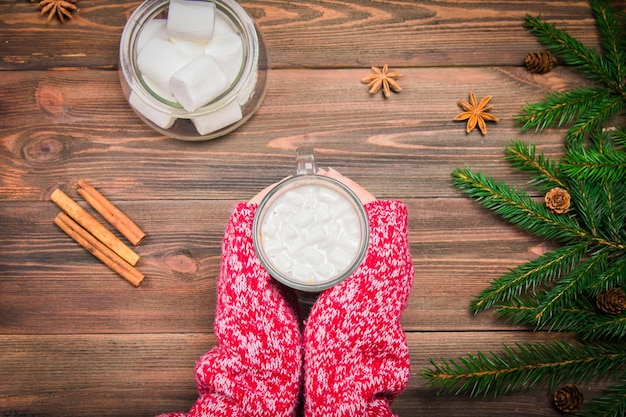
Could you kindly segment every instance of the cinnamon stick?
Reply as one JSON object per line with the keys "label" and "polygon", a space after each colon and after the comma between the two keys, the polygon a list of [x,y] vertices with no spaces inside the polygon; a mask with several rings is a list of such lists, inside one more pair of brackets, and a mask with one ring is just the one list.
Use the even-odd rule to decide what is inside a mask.
{"label": "cinnamon stick", "polygon": [[92,216],[62,191],[57,188],[51,195],[50,199],[54,202],[69,216],[84,228],[105,245],[134,267],[139,260],[139,256],[118,238],[101,224]]}
{"label": "cinnamon stick", "polygon": [[125,214],[90,184],[83,180],[79,180],[78,184],[82,188],[78,188],[78,193],[101,215],[124,236],[127,238],[130,243],[136,246],[140,244],[145,237],[145,233]]}
{"label": "cinnamon stick", "polygon": [[60,228],[69,236],[118,274],[134,285],[139,286],[145,276],[134,267],[130,265],[123,259],[97,239],[86,230],[64,213],[60,212],[54,220],[54,223]]}

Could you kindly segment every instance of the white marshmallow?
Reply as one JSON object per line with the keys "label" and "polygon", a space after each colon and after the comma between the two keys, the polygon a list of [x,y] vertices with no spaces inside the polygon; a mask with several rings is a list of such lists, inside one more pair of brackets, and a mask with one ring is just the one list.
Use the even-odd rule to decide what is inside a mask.
{"label": "white marshmallow", "polygon": [[[270,207],[261,227],[263,231],[267,228],[271,230],[277,228],[279,232],[271,236],[264,233],[263,242],[266,252],[272,258],[276,258],[282,253],[294,263],[290,268],[282,268],[275,262],[276,267],[296,281],[315,283],[326,282],[347,269],[358,253],[360,238],[360,230],[357,211],[342,196],[332,189],[310,185],[304,185],[290,190],[278,196]],[[346,230],[346,224],[350,229]]]}
{"label": "white marshmallow", "polygon": [[212,40],[206,45],[205,53],[213,57],[216,61],[228,79],[230,84],[237,78],[243,64],[243,43],[241,38],[238,34],[229,32],[213,36]]}
{"label": "white marshmallow", "polygon": [[206,42],[201,42],[184,39],[174,38],[168,39],[175,45],[178,50],[191,60],[205,54]]}
{"label": "white marshmallow", "polygon": [[280,228],[280,232],[279,237],[284,241],[289,241],[295,239],[299,237],[299,231],[293,224],[289,223],[286,224],[285,224]]}
{"label": "white marshmallow", "polygon": [[[297,238],[292,240],[287,243],[286,251],[291,257],[300,261],[301,253],[307,245],[303,239]],[[283,249],[285,249],[285,244],[283,241]]]}
{"label": "white marshmallow", "polygon": [[325,230],[321,224],[314,224],[307,230],[303,237],[305,242],[308,244],[317,244],[323,242],[327,237]]}
{"label": "white marshmallow", "polygon": [[328,277],[331,277],[337,273],[335,266],[329,262],[324,263],[316,266],[314,270],[316,277],[320,282],[328,280]]}
{"label": "white marshmallow", "polygon": [[152,91],[159,96],[167,100],[172,101],[176,101],[175,97],[174,97],[169,88],[169,82],[167,85],[163,86],[152,80],[148,76],[143,75],[143,80]]}
{"label": "white marshmallow", "polygon": [[320,200],[330,204],[335,204],[339,202],[340,201],[340,197],[337,193],[330,189],[325,187],[320,187],[318,191],[318,196]]}
{"label": "white marshmallow", "polygon": [[337,247],[332,250],[330,250],[328,256],[328,260],[334,264],[339,271],[345,270],[348,267],[354,256],[354,253],[351,253],[339,247]]}
{"label": "white marshmallow", "polygon": [[266,251],[266,252],[272,256],[277,253],[282,252],[284,248],[282,244],[278,241],[274,239],[268,238],[267,237],[263,239],[263,244]]}
{"label": "white marshmallow", "polygon": [[314,275],[313,271],[309,266],[299,263],[295,263],[292,267],[292,274],[298,281],[303,282],[310,283],[314,281]]}
{"label": "white marshmallow", "polygon": [[208,103],[225,91],[229,84],[227,79],[213,58],[205,55],[194,59],[171,76],[169,84],[170,89],[176,98],[185,109],[189,111],[193,111]]}
{"label": "white marshmallow", "polygon": [[129,97],[129,102],[132,107],[139,113],[163,129],[167,129],[172,126],[176,118],[172,116],[168,113],[162,112],[153,108],[143,101],[132,91]]}
{"label": "white marshmallow", "polygon": [[151,40],[156,37],[160,37],[167,40],[166,27],[166,19],[151,19],[146,22],[141,32],[139,33],[137,41],[137,51],[142,51],[146,44]]}
{"label": "white marshmallow", "polygon": [[230,125],[242,119],[243,117],[240,106],[237,102],[232,102],[214,113],[191,119],[198,132],[202,135],[205,135],[217,131]]}
{"label": "white marshmallow", "polygon": [[291,192],[285,194],[283,198],[287,204],[281,206],[281,212],[284,212],[288,214],[293,213],[293,207],[301,207],[304,202],[303,198],[299,194],[295,192]]}
{"label": "white marshmallow", "polygon": [[199,41],[208,41],[212,39],[215,22],[215,15],[216,7],[214,3],[205,1],[183,0],[170,0],[167,23],[167,30],[169,38],[174,38],[187,39]]}
{"label": "white marshmallow", "polygon": [[317,207],[316,210],[317,216],[317,220],[320,222],[325,222],[331,219],[331,213],[330,209],[328,205],[322,202],[319,202]]}
{"label": "white marshmallow", "polygon": [[222,34],[229,33],[237,33],[237,30],[230,19],[221,11],[218,9],[216,9],[214,24],[213,37],[218,36]]}
{"label": "white marshmallow", "polygon": [[302,258],[305,260],[315,269],[315,266],[320,265],[325,261],[325,254],[321,251],[313,247],[307,247],[302,254]]}
{"label": "white marshmallow", "polygon": [[191,60],[184,54],[171,42],[158,36],[149,41],[138,55],[137,62],[138,67],[143,76],[148,78],[160,87],[161,90],[170,90],[169,84],[171,76],[186,65]]}
{"label": "white marshmallow", "polygon": [[294,225],[299,228],[307,227],[309,225],[314,222],[316,218],[315,213],[309,210],[307,210],[298,213],[294,215],[293,219],[294,221]]}
{"label": "white marshmallow", "polygon": [[272,260],[276,267],[280,270],[289,270],[294,264],[295,263],[293,259],[289,257],[286,253],[282,252],[280,252],[275,255],[275,256]]}

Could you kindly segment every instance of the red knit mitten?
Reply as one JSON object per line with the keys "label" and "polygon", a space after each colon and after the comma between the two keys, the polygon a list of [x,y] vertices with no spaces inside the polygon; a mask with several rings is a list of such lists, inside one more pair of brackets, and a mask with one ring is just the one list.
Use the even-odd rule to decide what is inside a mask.
{"label": "red knit mitten", "polygon": [[410,364],[407,343],[400,325],[400,315],[407,303],[414,273],[408,246],[407,209],[402,203],[395,201],[375,201],[365,205],[370,224],[370,241],[365,260],[349,278],[321,294],[312,308],[304,332],[305,378],[305,417],[374,416],[392,416],[389,405],[391,400],[403,391],[408,381]]}
{"label": "red knit mitten", "polygon": [[[196,383],[200,396],[186,417],[212,416],[239,416],[278,417],[295,415],[301,379],[302,355],[301,339],[296,311],[289,301],[290,295],[272,279],[261,265],[254,251],[252,240],[252,224],[257,205],[239,202],[234,208],[224,238],[215,323],[215,334],[218,340],[218,345],[202,357],[196,365]],[[177,413],[163,416],[182,417],[186,415]]]}

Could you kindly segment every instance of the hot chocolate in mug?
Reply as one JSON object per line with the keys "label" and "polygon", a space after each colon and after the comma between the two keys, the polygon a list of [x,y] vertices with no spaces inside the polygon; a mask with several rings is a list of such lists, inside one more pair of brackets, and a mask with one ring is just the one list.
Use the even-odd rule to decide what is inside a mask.
{"label": "hot chocolate in mug", "polygon": [[333,286],[350,276],[363,260],[367,249],[369,233],[369,225],[363,204],[352,190],[337,180],[317,174],[315,155],[312,149],[299,148],[296,155],[297,173],[276,185],[260,202],[253,224],[253,241],[255,250],[261,263],[273,278],[287,286],[303,292],[317,293]]}

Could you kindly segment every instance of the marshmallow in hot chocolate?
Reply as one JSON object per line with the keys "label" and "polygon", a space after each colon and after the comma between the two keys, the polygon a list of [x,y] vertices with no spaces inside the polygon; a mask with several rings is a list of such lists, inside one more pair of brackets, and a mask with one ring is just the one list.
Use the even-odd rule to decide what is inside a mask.
{"label": "marshmallow in hot chocolate", "polygon": [[359,213],[352,203],[338,192],[321,184],[308,184],[291,189],[278,196],[267,209],[267,213],[261,225],[261,241],[266,254],[276,269],[297,282],[305,284],[321,284],[336,278],[350,267],[359,253],[362,236]]}

